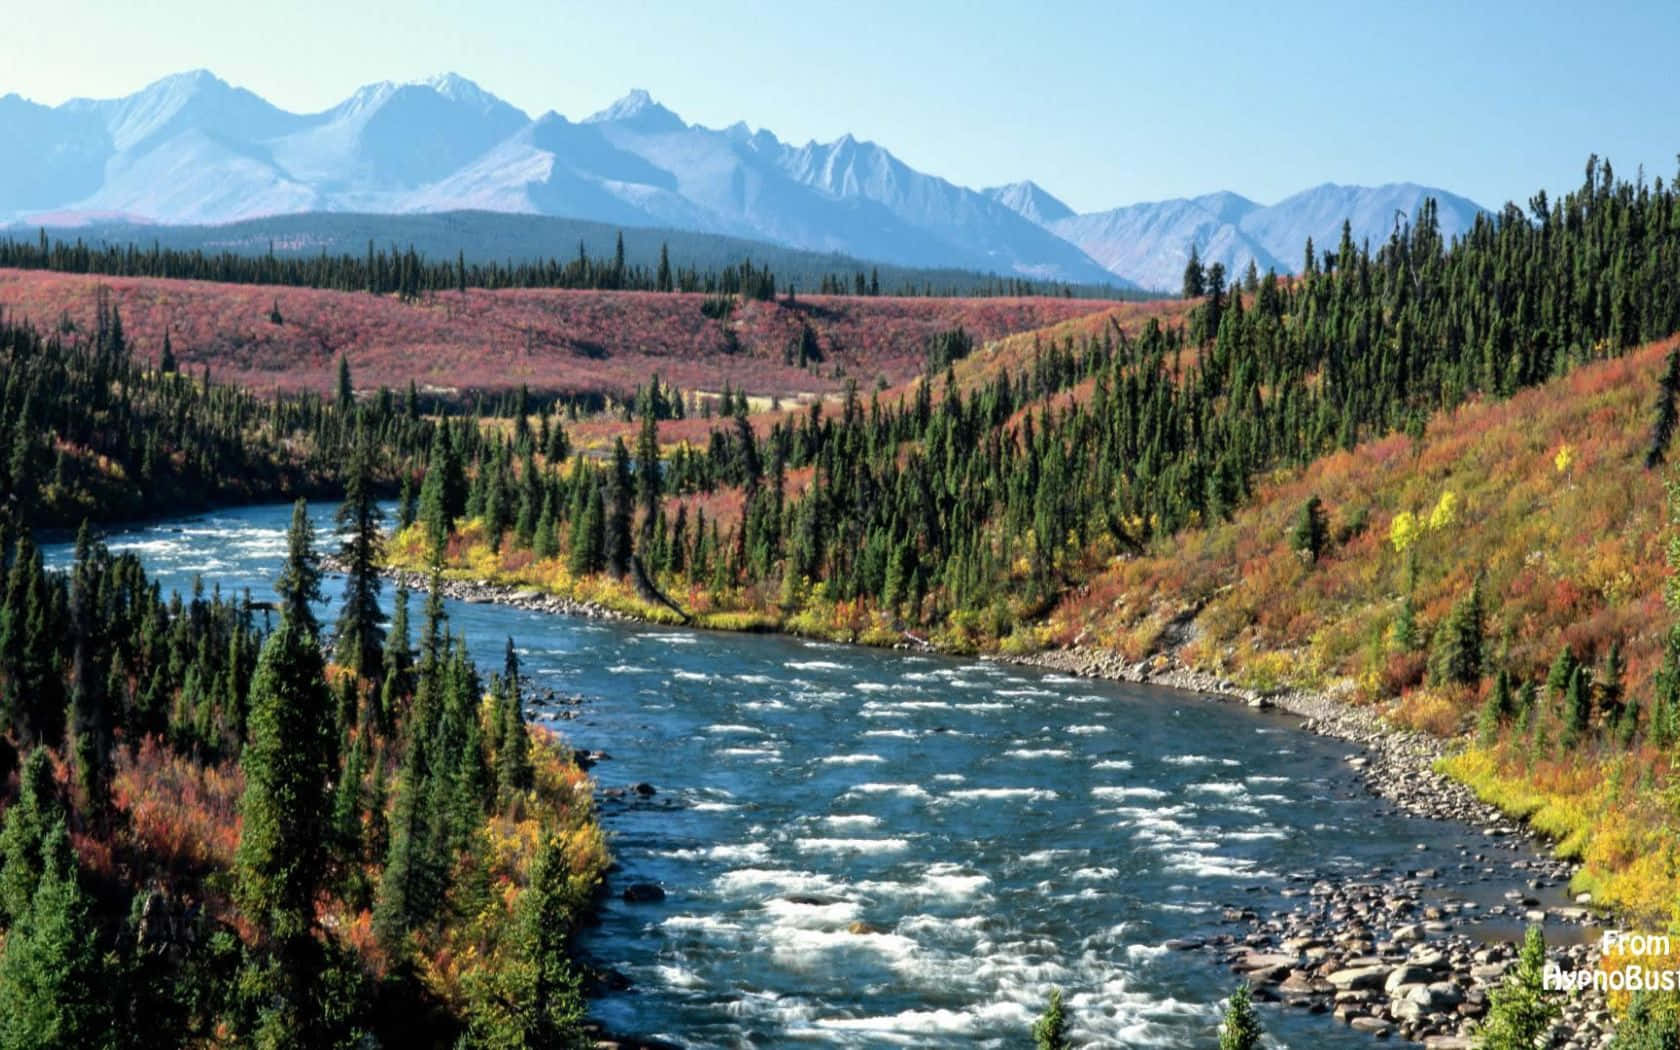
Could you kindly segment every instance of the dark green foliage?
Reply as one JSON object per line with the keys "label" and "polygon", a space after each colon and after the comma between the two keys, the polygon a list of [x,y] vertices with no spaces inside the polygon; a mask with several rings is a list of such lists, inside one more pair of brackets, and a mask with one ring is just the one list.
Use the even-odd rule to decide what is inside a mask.
{"label": "dark green foliage", "polygon": [[366,440],[358,442],[348,474],[345,497],[335,516],[341,539],[339,554],[347,581],[336,627],[336,661],[366,678],[374,678],[381,669],[385,618],[378,601],[382,583],[379,572],[383,554],[382,514],[372,490],[371,450]]}
{"label": "dark green foliage", "polygon": [[1479,578],[1472,586],[1470,592],[1458,601],[1435,632],[1430,659],[1430,677],[1437,684],[1475,685],[1481,680],[1483,640],[1485,629],[1481,584]]}
{"label": "dark green foliage", "polygon": [[1634,994],[1625,1016],[1616,1028],[1608,1050],[1680,1050],[1680,1014],[1673,996],[1660,996],[1642,992]]}
{"label": "dark green foliage", "polygon": [[1200,299],[1205,292],[1205,274],[1197,248],[1193,242],[1184,273],[1181,294],[1184,299]]}
{"label": "dark green foliage", "polygon": [[956,362],[967,357],[973,350],[973,340],[962,327],[936,333],[929,341],[926,360],[926,372],[930,375],[939,374]]}
{"label": "dark green foliage", "polygon": [[0,1049],[15,1050],[55,1047],[96,1049],[118,1045],[110,1005],[109,977],[90,900],[81,887],[78,867],[62,818],[50,825],[41,844],[42,870],[27,911],[16,919],[8,932],[0,962]]}
{"label": "dark green foliage", "polygon": [[313,639],[319,636],[320,630],[313,607],[323,601],[320,583],[321,574],[317,555],[314,548],[314,528],[308,514],[307,502],[300,499],[295,503],[287,538],[288,552],[274,589],[281,599],[281,614],[301,633]]}
{"label": "dark green foliage", "polygon": [[279,1012],[266,1023],[282,1031],[312,1030],[320,1022],[307,998],[319,974],[319,946],[314,938],[316,898],[323,888],[332,842],[330,779],[337,773],[337,725],[316,638],[288,615],[264,644],[250,691],[249,739],[242,758],[246,782],[241,804],[241,834],[236,857],[236,902],[258,931],[266,953],[257,969]]}
{"label": "dark green foliage", "polygon": [[1495,676],[1493,684],[1478,719],[1478,735],[1484,743],[1492,741],[1500,729],[1511,721],[1516,712],[1517,701],[1512,689],[1511,676],[1506,669],[1500,668]]}
{"label": "dark green foliage", "polygon": [[1045,1011],[1034,1024],[1032,1032],[1036,1050],[1067,1050],[1070,1046],[1066,1036],[1066,1022],[1063,1006],[1061,989],[1052,989]]}
{"label": "dark green foliage", "polygon": [[1314,494],[1302,507],[1298,514],[1292,530],[1290,540],[1292,548],[1316,564],[1325,548],[1329,537],[1328,519],[1321,500]]}
{"label": "dark green foliage", "polygon": [[9,926],[21,921],[28,913],[31,901],[44,871],[43,851],[49,830],[64,819],[64,810],[56,790],[50,757],[43,747],[31,752],[21,771],[19,796],[6,812],[4,824],[0,831],[0,926]]}
{"label": "dark green foliage", "polygon": [[1680,346],[1670,350],[1667,356],[1656,403],[1656,414],[1645,462],[1647,469],[1653,469],[1665,462],[1667,453],[1677,421],[1677,409],[1676,400],[1680,395]]}
{"label": "dark green foliage", "polygon": [[1248,986],[1244,984],[1239,986],[1233,993],[1228,1002],[1221,1022],[1219,1034],[1219,1050],[1259,1050],[1262,1030],[1252,1004],[1252,999]]}
{"label": "dark green foliage", "polygon": [[1476,1037],[1477,1050],[1530,1050],[1543,1045],[1541,1041],[1549,1032],[1560,1011],[1555,995],[1544,990],[1545,943],[1541,929],[1536,926],[1528,929],[1515,966],[1508,972],[1502,985],[1491,993],[1489,1012]]}

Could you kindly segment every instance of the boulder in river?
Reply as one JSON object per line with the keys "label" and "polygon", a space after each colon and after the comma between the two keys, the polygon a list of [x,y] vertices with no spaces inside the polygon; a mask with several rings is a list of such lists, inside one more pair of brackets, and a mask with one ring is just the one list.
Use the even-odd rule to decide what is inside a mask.
{"label": "boulder in river", "polygon": [[666,894],[662,887],[654,883],[639,882],[631,884],[624,889],[622,896],[625,901],[632,903],[653,903],[665,900]]}

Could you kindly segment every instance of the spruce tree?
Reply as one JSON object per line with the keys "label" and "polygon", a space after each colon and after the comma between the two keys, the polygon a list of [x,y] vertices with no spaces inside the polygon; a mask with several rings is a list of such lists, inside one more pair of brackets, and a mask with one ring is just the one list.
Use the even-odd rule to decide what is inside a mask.
{"label": "spruce tree", "polygon": [[1646,469],[1653,469],[1665,462],[1667,453],[1677,421],[1677,399],[1680,395],[1680,347],[1674,347],[1668,352],[1659,386],[1654,421],[1645,461]]}
{"label": "spruce tree", "polygon": [[18,798],[8,807],[0,833],[0,926],[9,926],[21,921],[28,912],[33,895],[44,870],[42,851],[50,829],[66,815],[58,793],[50,757],[46,748],[36,748],[30,753],[21,770]]}
{"label": "spruce tree", "polygon": [[1219,1034],[1219,1050],[1258,1050],[1262,1033],[1258,1018],[1253,1008],[1251,995],[1247,984],[1238,987],[1229,999],[1221,1022]]}
{"label": "spruce tree", "polygon": [[336,404],[341,412],[348,412],[354,408],[355,401],[350,369],[346,355],[340,353],[337,366]]}
{"label": "spruce tree", "polygon": [[1066,1036],[1066,1025],[1061,990],[1057,987],[1051,991],[1046,1009],[1035,1023],[1032,1030],[1036,1050],[1068,1050],[1070,1045]]}
{"label": "spruce tree", "polygon": [[635,478],[638,501],[642,512],[641,538],[645,543],[660,508],[663,484],[661,468],[657,420],[651,406],[643,412],[636,448]]}
{"label": "spruce tree", "polygon": [[332,836],[330,782],[337,771],[338,729],[321,655],[313,634],[306,631],[288,613],[263,647],[250,690],[249,738],[242,760],[246,786],[241,801],[241,833],[235,860],[235,900],[273,954],[277,996],[288,1014],[306,1018],[315,922],[315,901],[322,888]]}
{"label": "spruce tree", "polygon": [[1321,499],[1315,493],[1302,507],[1297,516],[1291,535],[1292,549],[1305,556],[1310,562],[1316,563],[1327,545],[1329,534],[1327,517]]}
{"label": "spruce tree", "polygon": [[48,828],[42,844],[42,872],[27,911],[8,932],[0,959],[0,1047],[10,1050],[59,1047],[95,1050],[118,1045],[110,999],[113,986],[99,942],[99,933],[89,897],[81,887],[77,861],[61,817]]}
{"label": "spruce tree", "polygon": [[600,484],[592,480],[585,482],[588,490],[581,514],[574,518],[571,529],[570,544],[569,569],[574,576],[582,576],[600,572],[606,565],[604,550],[605,536],[605,518]]}
{"label": "spruce tree", "polygon": [[608,489],[603,551],[607,567],[614,576],[622,578],[629,572],[632,551],[631,528],[633,513],[633,484],[629,454],[621,437],[614,444],[612,464],[608,473]]}
{"label": "spruce tree", "polygon": [[1557,1001],[1544,989],[1545,945],[1540,926],[1528,927],[1515,967],[1508,971],[1503,984],[1491,992],[1489,1011],[1474,1040],[1478,1050],[1534,1050],[1549,1033],[1560,1011]]}
{"label": "spruce tree", "polygon": [[1436,630],[1430,661],[1430,678],[1438,685],[1454,684],[1475,685],[1481,679],[1484,626],[1481,585],[1478,578],[1467,595],[1454,605],[1447,618]]}
{"label": "spruce tree", "polygon": [[521,969],[526,976],[519,1002],[527,1005],[526,1045],[534,1047],[567,1047],[582,1043],[585,1006],[578,974],[571,965],[568,954],[575,903],[571,874],[562,838],[546,834],[533,863],[527,888],[521,896],[517,942]]}
{"label": "spruce tree", "polygon": [[347,581],[336,627],[336,661],[363,678],[374,678],[380,671],[385,619],[379,600],[381,589],[380,564],[383,555],[382,514],[372,488],[372,452],[365,437],[358,442],[347,474],[345,499],[338,509],[336,521],[341,538],[340,556]]}
{"label": "spruce tree", "polygon": [[281,618],[290,621],[297,632],[310,638],[312,645],[321,632],[312,606],[322,601],[319,560],[314,549],[314,528],[309,516],[306,501],[300,499],[295,502],[287,537],[287,554],[274,588],[281,598]]}

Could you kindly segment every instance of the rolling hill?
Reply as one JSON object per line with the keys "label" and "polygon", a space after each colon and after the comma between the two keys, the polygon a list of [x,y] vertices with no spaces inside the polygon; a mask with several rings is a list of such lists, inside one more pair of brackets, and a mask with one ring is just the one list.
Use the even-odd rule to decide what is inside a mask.
{"label": "rolling hill", "polygon": [[[655,373],[685,389],[718,390],[726,384],[755,394],[788,396],[839,391],[850,378],[865,386],[902,381],[922,369],[927,342],[936,333],[960,326],[981,342],[1103,310],[1115,304],[1095,300],[991,297],[974,299],[800,296],[796,301],[739,301],[726,321],[706,316],[702,294],[536,290],[446,292],[412,303],[360,293],[147,278],[115,278],[36,271],[0,270],[0,309],[45,326],[92,326],[101,293],[120,314],[127,338],[141,358],[158,358],[166,329],[183,368],[211,367],[214,375],[256,389],[331,389],[339,354],[349,358],[359,386],[405,387],[409,380],[442,393],[517,388],[572,394],[628,394]],[[809,326],[821,359],[801,369],[788,352]]]}

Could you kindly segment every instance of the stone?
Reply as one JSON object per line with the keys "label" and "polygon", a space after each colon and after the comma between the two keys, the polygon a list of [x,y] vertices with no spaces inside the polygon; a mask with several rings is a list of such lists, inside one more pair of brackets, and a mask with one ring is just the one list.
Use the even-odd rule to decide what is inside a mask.
{"label": "stone", "polygon": [[1328,975],[1327,980],[1338,989],[1354,990],[1381,989],[1392,969],[1385,965],[1366,965],[1338,970]]}
{"label": "stone", "polygon": [[622,894],[624,901],[632,903],[650,903],[662,901],[667,897],[665,891],[658,884],[641,882],[632,884],[626,887]]}
{"label": "stone", "polygon": [[1368,1016],[1353,1017],[1349,1022],[1349,1026],[1354,1030],[1380,1038],[1388,1036],[1391,1031],[1391,1025],[1379,1018]]}

